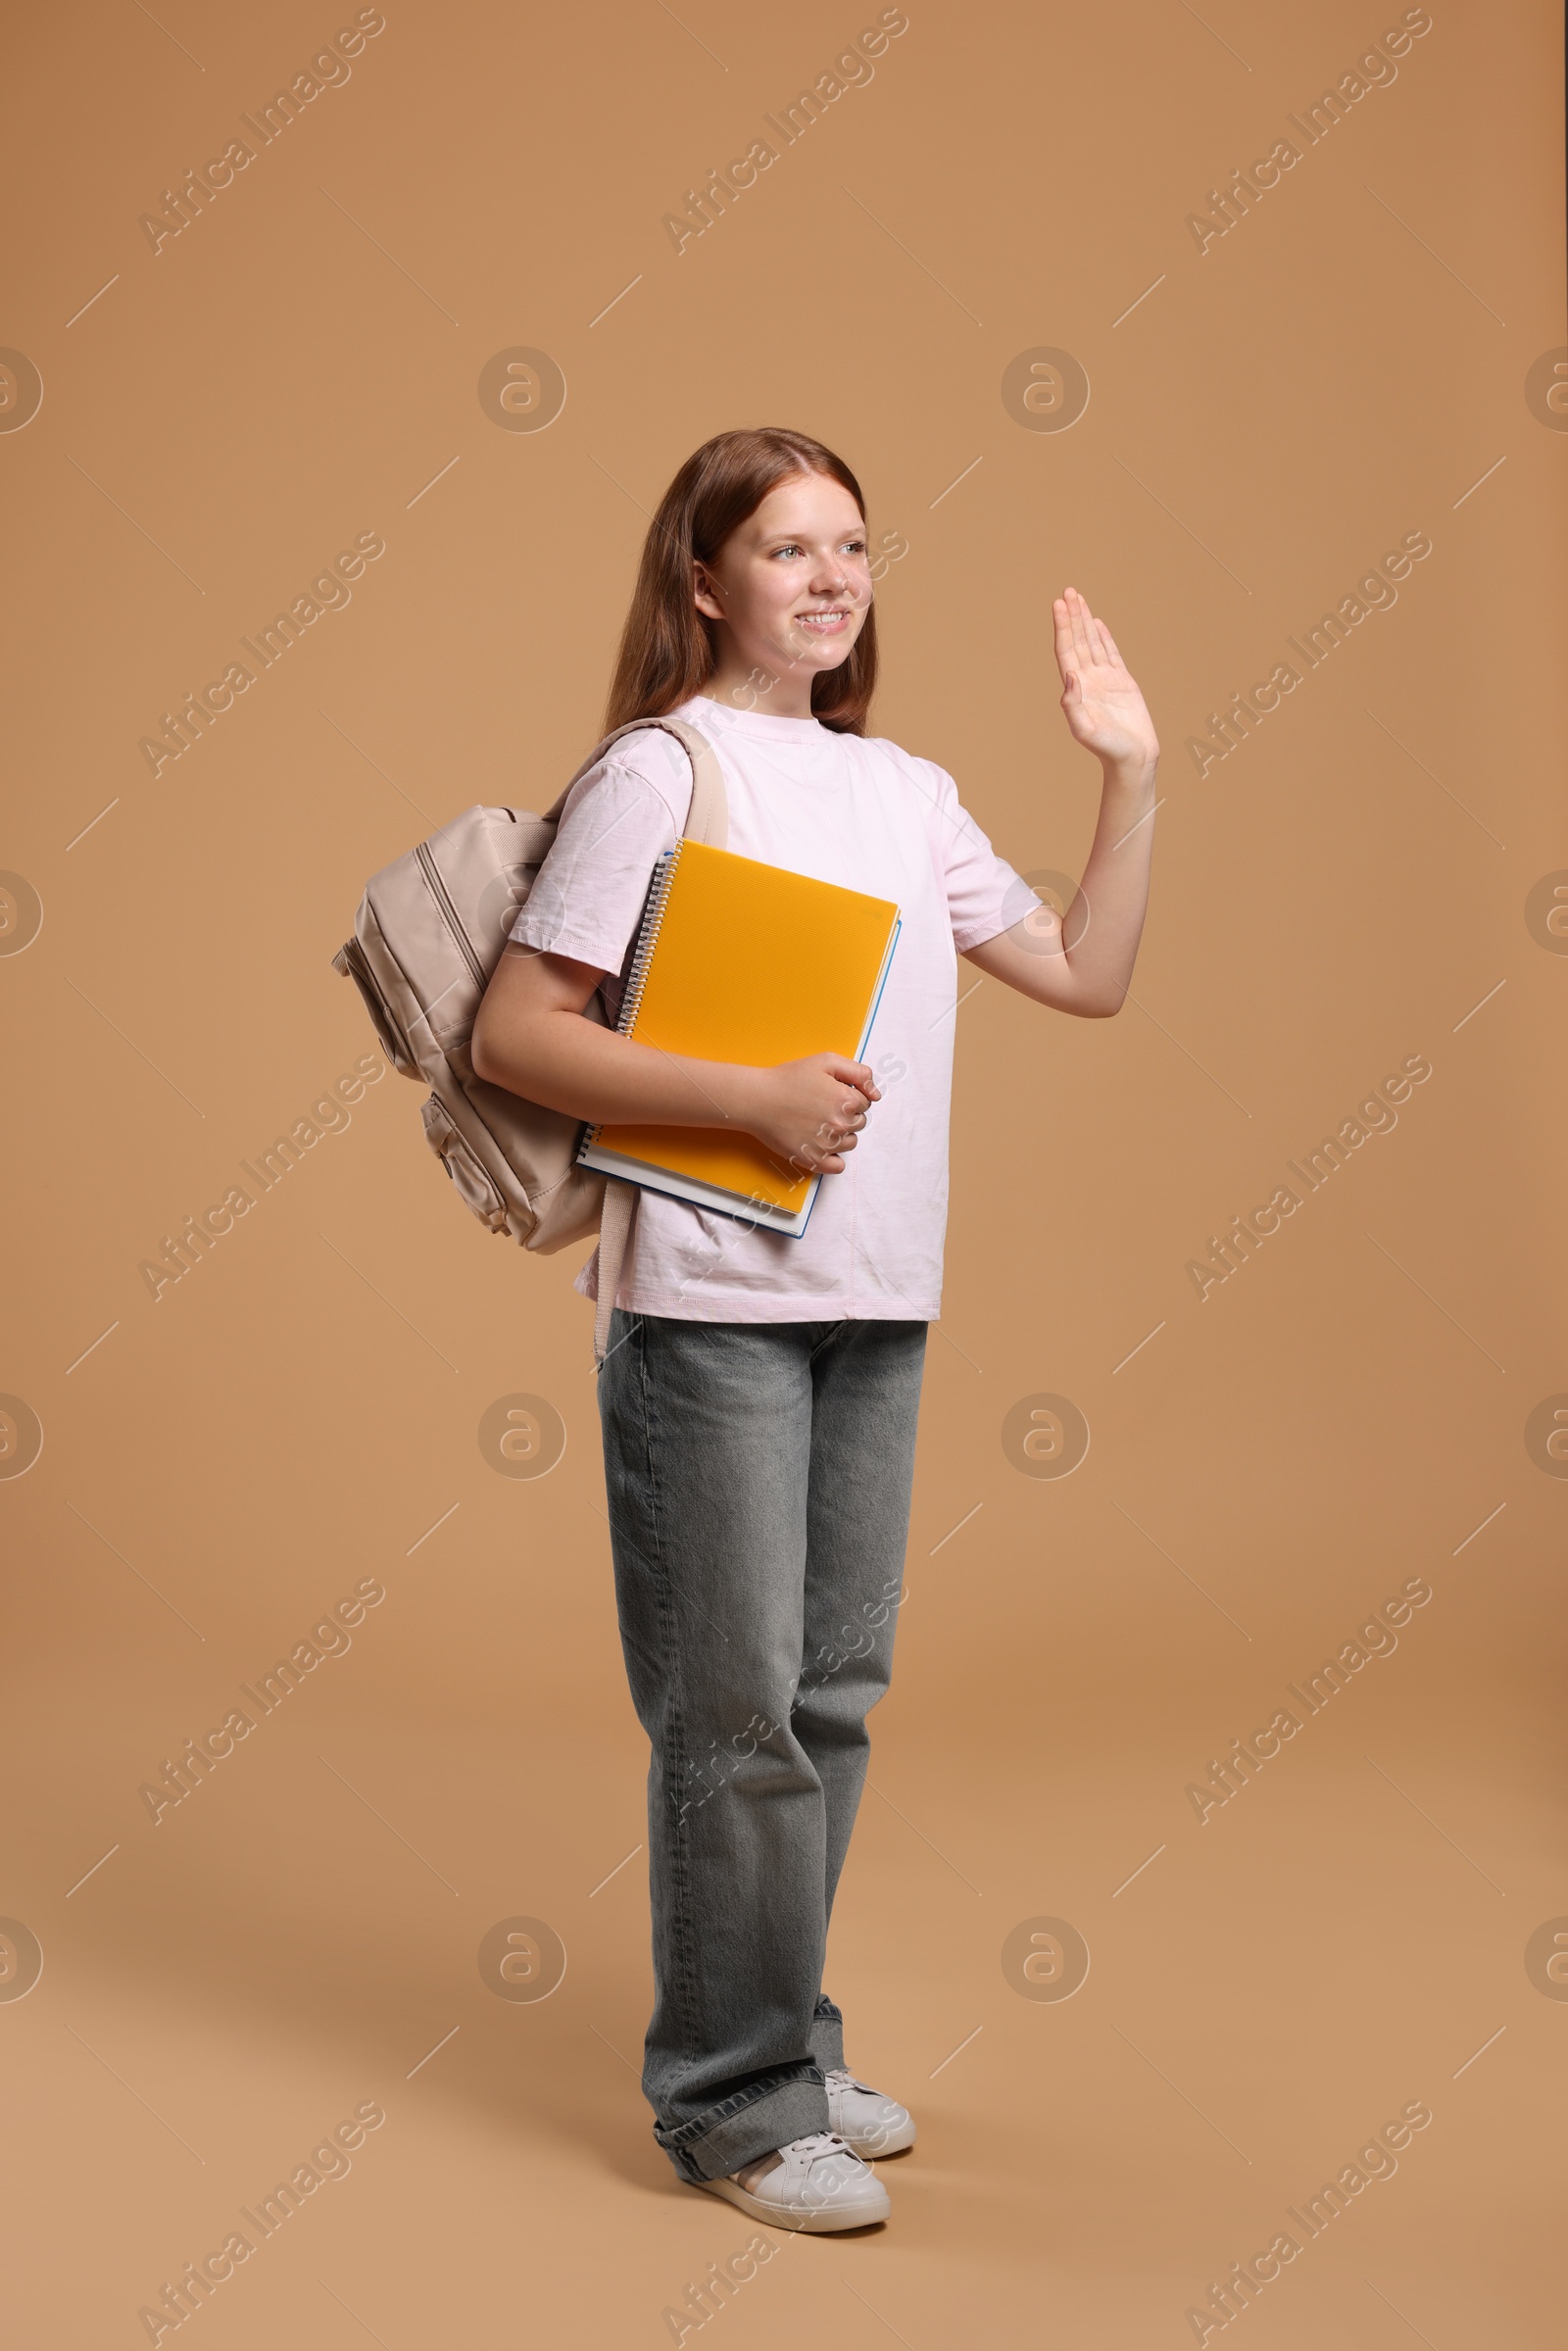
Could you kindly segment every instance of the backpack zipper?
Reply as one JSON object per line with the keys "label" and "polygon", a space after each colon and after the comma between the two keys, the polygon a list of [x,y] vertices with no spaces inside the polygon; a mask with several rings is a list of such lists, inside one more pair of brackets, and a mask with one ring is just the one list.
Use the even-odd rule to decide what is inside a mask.
{"label": "backpack zipper", "polygon": [[420,842],[416,847],[416,855],[431,894],[466,960],[477,986],[483,991],[486,985],[486,974],[459,918],[455,907],[443,882],[428,845]]}
{"label": "backpack zipper", "polygon": [[418,1064],[399,1020],[389,1003],[358,939],[350,939],[333,964],[357,986],[383,1048],[399,1073],[412,1076],[418,1076]]}

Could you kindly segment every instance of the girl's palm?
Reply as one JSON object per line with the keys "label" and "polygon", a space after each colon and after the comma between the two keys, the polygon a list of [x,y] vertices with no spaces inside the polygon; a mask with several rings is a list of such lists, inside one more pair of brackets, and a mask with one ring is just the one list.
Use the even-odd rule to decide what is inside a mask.
{"label": "girl's palm", "polygon": [[1055,657],[1063,679],[1062,710],[1075,740],[1104,760],[1150,764],[1157,758],[1159,746],[1144,698],[1105,626],[1094,616],[1085,599],[1071,586],[1054,604]]}

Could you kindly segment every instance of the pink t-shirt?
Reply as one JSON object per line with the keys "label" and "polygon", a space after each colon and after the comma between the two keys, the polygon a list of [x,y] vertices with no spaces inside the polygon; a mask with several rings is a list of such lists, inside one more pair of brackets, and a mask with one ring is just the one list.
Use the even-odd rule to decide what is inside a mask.
{"label": "pink t-shirt", "polygon": [[[762,1322],[851,1318],[934,1319],[939,1314],[948,1189],[948,1139],[957,955],[1007,929],[1041,903],[966,815],[948,773],[887,741],[834,733],[815,720],[775,717],[695,697],[677,711],[715,747],[727,788],[731,852],[898,903],[903,923],[866,1053],[882,1092],[842,1173],[822,1178],[804,1236],[792,1239],[645,1189],[639,1200],[615,1303],[631,1311],[689,1320]],[[641,918],[654,861],[676,842],[690,807],[690,762],[674,738],[653,728],[622,739],[574,789],[531,895],[512,929],[515,940],[620,975]],[[597,1251],[576,1282],[585,1296],[596,1297]]]}

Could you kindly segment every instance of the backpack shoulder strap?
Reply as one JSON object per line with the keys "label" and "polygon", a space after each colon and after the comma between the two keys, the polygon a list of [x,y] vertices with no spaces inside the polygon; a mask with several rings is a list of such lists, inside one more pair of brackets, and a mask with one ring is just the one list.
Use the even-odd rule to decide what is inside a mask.
{"label": "backpack shoulder strap", "polygon": [[604,1362],[608,1350],[611,1317],[615,1300],[638,1200],[638,1187],[612,1177],[606,1183],[598,1247],[597,1297],[594,1335],[594,1354],[596,1367]]}
{"label": "backpack shoulder strap", "polygon": [[727,846],[727,800],[721,767],[712,747],[695,727],[671,716],[637,719],[612,732],[597,745],[545,814],[543,822],[558,822],[569,792],[619,738],[644,728],[657,727],[673,736],[687,752],[693,770],[693,793],[684,832],[686,836],[721,850]]}
{"label": "backpack shoulder strap", "polygon": [[[696,727],[672,717],[637,719],[612,732],[597,745],[545,814],[544,822],[558,822],[569,791],[622,736],[653,726],[672,735],[686,751],[692,769],[692,793],[683,836],[722,850],[727,847],[728,811],[722,769],[711,746]],[[606,1184],[598,1255],[598,1296],[594,1340],[595,1364],[603,1362],[608,1347],[610,1323],[637,1201],[637,1187],[612,1178]]]}

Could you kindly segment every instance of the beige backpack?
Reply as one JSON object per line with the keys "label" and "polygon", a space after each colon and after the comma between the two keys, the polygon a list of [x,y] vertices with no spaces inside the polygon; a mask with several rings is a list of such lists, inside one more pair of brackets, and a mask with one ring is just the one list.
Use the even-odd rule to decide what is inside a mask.
{"label": "beige backpack", "polygon": [[[421,1112],[426,1139],[468,1207],[493,1234],[508,1234],[523,1248],[549,1253],[600,1230],[596,1356],[603,1358],[636,1190],[576,1165],[582,1122],[481,1080],[474,1074],[468,1049],[478,1007],[520,906],[529,896],[571,788],[618,738],[645,726],[659,726],[681,742],[692,762],[693,788],[685,835],[722,849],[727,841],[727,797],[717,757],[700,732],[675,718],[639,719],[604,738],[544,816],[507,808],[472,807],[370,879],[355,920],[355,934],[333,959],[334,968],[358,985],[383,1049],[398,1072],[431,1087]],[[603,995],[595,992],[586,1016],[609,1025]]]}

